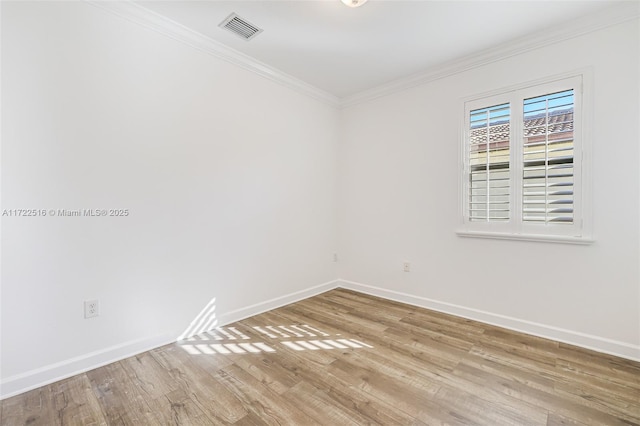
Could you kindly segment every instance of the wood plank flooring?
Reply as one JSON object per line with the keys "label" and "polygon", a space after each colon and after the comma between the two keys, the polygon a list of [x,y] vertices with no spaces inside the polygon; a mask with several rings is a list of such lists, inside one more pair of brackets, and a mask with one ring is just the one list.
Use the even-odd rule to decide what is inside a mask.
{"label": "wood plank flooring", "polygon": [[341,289],[337,289],[230,325],[173,345],[168,345],[2,401],[0,409],[0,425],[264,425],[492,425],[640,425],[640,363],[443,314]]}

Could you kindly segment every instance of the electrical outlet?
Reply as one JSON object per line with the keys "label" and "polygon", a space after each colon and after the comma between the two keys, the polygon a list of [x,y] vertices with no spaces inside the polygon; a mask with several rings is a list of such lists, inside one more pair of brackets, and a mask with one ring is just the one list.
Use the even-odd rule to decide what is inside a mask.
{"label": "electrical outlet", "polygon": [[403,271],[406,272],[410,272],[411,268],[411,266],[410,262],[404,262],[403,265]]}
{"label": "electrical outlet", "polygon": [[335,251],[333,254],[333,262],[338,262],[338,255]]}
{"label": "electrical outlet", "polygon": [[99,301],[97,300],[92,300],[88,301],[84,301],[84,317],[85,319],[99,316],[100,312],[99,311]]}

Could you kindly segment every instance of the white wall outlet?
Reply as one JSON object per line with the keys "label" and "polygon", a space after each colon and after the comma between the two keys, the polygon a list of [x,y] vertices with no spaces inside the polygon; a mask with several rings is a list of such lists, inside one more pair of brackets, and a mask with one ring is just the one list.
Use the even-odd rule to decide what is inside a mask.
{"label": "white wall outlet", "polygon": [[88,301],[84,301],[84,317],[85,319],[99,316],[100,312],[99,307],[99,301],[97,300],[92,300]]}
{"label": "white wall outlet", "polygon": [[406,272],[410,272],[411,268],[411,266],[410,262],[403,262],[403,271]]}
{"label": "white wall outlet", "polygon": [[338,255],[335,251],[333,254],[333,262],[338,262]]}

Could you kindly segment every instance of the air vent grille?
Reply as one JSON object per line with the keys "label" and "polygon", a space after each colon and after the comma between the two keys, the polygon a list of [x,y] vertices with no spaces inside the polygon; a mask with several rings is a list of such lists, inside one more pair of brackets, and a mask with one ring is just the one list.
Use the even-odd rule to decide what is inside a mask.
{"label": "air vent grille", "polygon": [[230,14],[219,26],[230,31],[240,37],[246,40],[250,40],[259,34],[263,30],[245,20],[234,13]]}

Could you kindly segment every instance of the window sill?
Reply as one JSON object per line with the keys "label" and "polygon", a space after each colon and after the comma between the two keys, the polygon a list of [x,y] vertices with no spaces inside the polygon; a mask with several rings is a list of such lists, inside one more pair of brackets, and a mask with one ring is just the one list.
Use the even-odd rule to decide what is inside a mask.
{"label": "window sill", "polygon": [[561,236],[540,235],[532,234],[515,234],[509,233],[487,232],[470,231],[463,230],[455,232],[459,237],[474,238],[500,239],[503,240],[514,240],[540,242],[561,243],[567,244],[586,245],[592,244],[596,241],[594,239],[581,237]]}

